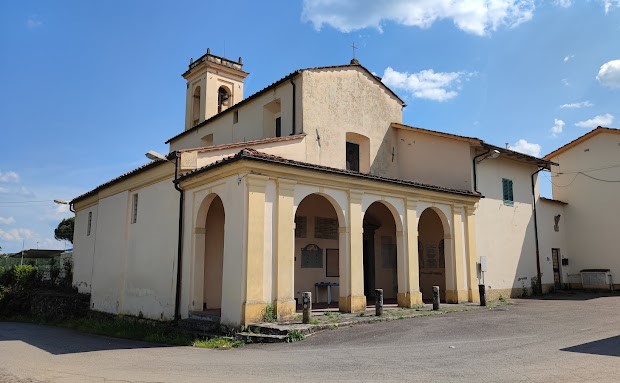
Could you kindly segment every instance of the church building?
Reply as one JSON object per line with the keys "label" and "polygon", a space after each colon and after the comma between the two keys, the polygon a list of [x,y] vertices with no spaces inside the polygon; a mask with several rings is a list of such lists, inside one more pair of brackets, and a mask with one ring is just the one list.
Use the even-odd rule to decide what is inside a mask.
{"label": "church building", "polygon": [[237,326],[259,321],[268,305],[273,306],[279,320],[294,317],[303,292],[310,291],[318,305],[336,307],[343,312],[360,312],[373,303],[375,288],[383,288],[385,300],[408,308],[432,298],[432,285],[439,285],[443,302],[479,302],[478,284],[485,284],[488,297],[519,296],[540,284],[545,291],[554,286],[552,248],[564,248],[565,234],[550,223],[561,203],[539,199],[538,173],[557,164],[490,144],[480,139],[409,126],[402,122],[403,100],[354,58],[349,64],[298,69],[244,99],[244,63],[207,53],[191,63],[183,75],[187,85],[184,130],[167,140],[169,155],[148,154],[154,161],[99,186],[71,201],[76,213],[74,241],[74,283],[81,292],[91,293],[91,310],[166,320],[204,314],[219,318],[222,324]]}

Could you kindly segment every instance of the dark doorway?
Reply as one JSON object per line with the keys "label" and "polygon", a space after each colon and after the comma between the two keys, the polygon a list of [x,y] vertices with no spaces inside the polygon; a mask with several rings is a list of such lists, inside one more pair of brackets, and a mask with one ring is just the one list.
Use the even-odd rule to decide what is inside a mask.
{"label": "dark doorway", "polygon": [[560,249],[556,248],[552,248],[552,259],[554,278],[554,283],[555,289],[561,289],[561,272],[560,253]]}

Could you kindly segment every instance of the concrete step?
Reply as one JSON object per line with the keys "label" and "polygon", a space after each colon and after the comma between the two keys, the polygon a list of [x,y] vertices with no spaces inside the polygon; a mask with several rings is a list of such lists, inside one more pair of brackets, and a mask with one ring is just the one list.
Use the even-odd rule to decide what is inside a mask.
{"label": "concrete step", "polygon": [[236,338],[243,341],[247,343],[277,343],[286,342],[288,337],[287,335],[264,334],[260,333],[244,332],[240,332],[235,335]]}

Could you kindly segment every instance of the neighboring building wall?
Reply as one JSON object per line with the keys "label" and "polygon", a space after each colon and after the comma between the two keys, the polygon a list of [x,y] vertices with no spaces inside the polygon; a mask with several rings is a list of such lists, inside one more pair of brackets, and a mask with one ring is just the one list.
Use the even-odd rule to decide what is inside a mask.
{"label": "neighboring building wall", "polygon": [[[553,198],[569,203],[565,208],[567,237],[568,246],[570,250],[569,267],[571,273],[577,273],[581,270],[593,268],[611,269],[615,285],[620,285],[620,251],[617,244],[620,210],[618,199],[620,195],[620,159],[620,134],[608,133],[599,133],[550,159],[558,163],[560,167],[554,167],[552,171],[563,174],[553,174]],[[615,182],[606,182],[593,179],[588,176]],[[588,175],[579,174],[580,170]]]}
{"label": "neighboring building wall", "polygon": [[[561,258],[570,258],[569,250],[567,244],[567,219],[564,204],[539,198],[537,201],[537,214],[539,237],[540,261],[543,284],[554,285],[554,277],[552,253],[552,249],[559,249],[560,255],[559,259],[560,279],[561,286],[568,284],[568,274],[576,272],[571,270],[571,259],[568,266],[561,266]],[[556,232],[554,217],[560,215],[558,226]]]}
{"label": "neighboring building wall", "polygon": [[307,70],[303,72],[303,131],[306,135],[307,153],[307,161],[311,163],[343,169],[345,168],[346,132],[353,132],[368,137],[370,141],[370,173],[390,177],[397,177],[396,163],[392,160],[392,151],[395,147],[394,131],[390,128],[390,122],[402,122],[402,104],[382,86],[370,78],[362,68],[347,67],[340,69]]}
{"label": "neighboring building wall", "polygon": [[438,185],[463,190],[471,190],[471,154],[470,143],[449,138],[445,138],[400,128],[395,130],[397,141],[397,150],[398,178],[434,185]]}
{"label": "neighboring building wall", "polygon": [[[477,164],[478,190],[486,197],[481,199],[476,213],[478,256],[487,256],[488,272],[484,273],[484,280],[489,298],[496,298],[501,294],[505,296],[521,296],[524,286],[531,293],[532,278],[537,276],[536,261],[535,238],[532,204],[531,174],[537,170],[536,166],[501,157],[494,159],[489,158]],[[512,207],[503,203],[502,178],[512,179],[514,202]]]}

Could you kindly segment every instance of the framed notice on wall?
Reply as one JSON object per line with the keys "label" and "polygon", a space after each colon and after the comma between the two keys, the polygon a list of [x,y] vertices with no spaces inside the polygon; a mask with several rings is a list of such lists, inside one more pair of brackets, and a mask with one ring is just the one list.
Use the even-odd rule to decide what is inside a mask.
{"label": "framed notice on wall", "polygon": [[339,249],[326,249],[326,277],[339,277]]}

